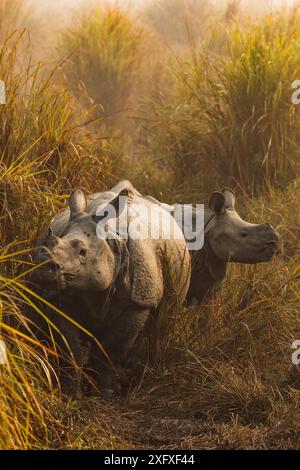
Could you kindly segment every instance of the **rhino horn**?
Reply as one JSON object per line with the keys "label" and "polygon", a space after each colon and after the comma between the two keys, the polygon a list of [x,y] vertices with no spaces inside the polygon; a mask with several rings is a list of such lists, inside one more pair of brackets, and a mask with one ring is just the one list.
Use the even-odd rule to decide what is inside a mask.
{"label": "rhino horn", "polygon": [[49,227],[47,236],[45,240],[45,244],[48,245],[57,244],[59,240],[59,237],[55,235],[54,235],[53,231],[51,227]]}

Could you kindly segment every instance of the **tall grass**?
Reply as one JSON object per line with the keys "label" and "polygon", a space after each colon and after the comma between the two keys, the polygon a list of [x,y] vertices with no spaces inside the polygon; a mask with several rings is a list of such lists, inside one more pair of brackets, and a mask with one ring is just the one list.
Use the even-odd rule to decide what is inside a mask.
{"label": "tall grass", "polygon": [[298,170],[299,122],[299,113],[291,101],[291,84],[300,71],[299,50],[298,46],[299,36],[297,25],[300,18],[294,18],[291,24],[281,18],[267,17],[262,24],[244,29],[234,27],[229,36],[229,59],[225,60],[223,70],[216,71],[215,82],[210,84],[213,98],[206,105],[208,130],[212,133],[204,143],[205,152],[216,160],[218,172],[227,180],[235,179],[237,184],[252,194],[271,186],[284,185],[296,175]]}
{"label": "tall grass", "polygon": [[211,55],[209,50],[199,54],[192,48],[190,62],[181,61],[175,72],[177,82],[171,94],[154,101],[147,108],[147,114],[152,107],[152,118],[145,118],[146,142],[151,145],[154,159],[165,159],[165,163],[172,166],[174,187],[183,186],[200,191],[212,186],[213,181],[217,184],[232,184],[252,195],[277,186],[284,188],[287,182],[294,178],[299,170],[298,159],[299,135],[299,113],[297,107],[291,103],[291,84],[300,73],[298,16],[288,19],[279,15],[275,17],[265,17],[260,24],[250,23],[242,28],[234,24],[227,32],[228,49],[225,56],[218,57]]}
{"label": "tall grass", "polygon": [[0,0],[0,39],[4,40],[7,35],[12,33],[17,30],[21,30],[25,28],[30,29],[37,25],[37,19],[34,14],[33,11],[26,2],[26,0]]}
{"label": "tall grass", "polygon": [[[2,243],[22,238],[34,237],[42,219],[47,220],[56,205],[63,201],[63,197],[70,188],[82,183],[88,188],[98,178],[98,185],[104,184],[106,172],[110,174],[110,156],[113,156],[113,146],[106,140],[97,139],[97,145],[87,125],[92,120],[90,110],[83,111],[77,106],[64,81],[60,65],[32,64],[30,57],[20,61],[19,48],[23,49],[25,43],[30,49],[30,41],[25,33],[21,32],[9,37],[3,44],[0,53],[0,74],[7,87],[6,105],[0,106],[0,176],[1,198],[1,229]],[[90,167],[94,167],[92,174],[87,174]]]}
{"label": "tall grass", "polygon": [[71,82],[84,88],[88,97],[102,109],[102,114],[110,115],[125,109],[137,85],[139,67],[143,52],[144,30],[136,25],[130,15],[117,7],[95,8],[91,11],[81,13],[74,24],[66,31],[62,35],[60,48],[64,57],[68,57],[67,69],[68,77]]}
{"label": "tall grass", "polygon": [[188,30],[192,31],[196,42],[203,39],[207,25],[211,16],[216,13],[210,0],[160,0],[151,3],[146,9],[144,15],[146,21],[152,29],[156,31],[159,36],[160,40],[167,42],[171,46],[177,45],[186,46],[189,40],[188,34]]}
{"label": "tall grass", "polygon": [[[88,188],[97,184],[98,189],[105,185],[105,180],[110,173],[110,158],[113,154],[113,147],[108,141],[97,138],[87,128],[92,119],[89,110],[83,111],[74,100],[61,73],[61,64],[32,63],[30,51],[31,44],[26,32],[16,32],[8,36],[3,42],[0,49],[0,77],[5,81],[7,93],[6,104],[0,106],[0,183],[1,201],[0,294],[1,316],[0,320],[1,336],[8,348],[8,364],[0,366],[0,449],[20,449],[53,447],[62,445],[62,437],[67,431],[58,410],[64,409],[60,396],[60,386],[57,376],[57,369],[49,358],[57,356],[57,347],[53,341],[54,324],[48,319],[46,306],[31,288],[27,278],[33,268],[30,258],[30,252],[38,231],[62,205],[67,193],[79,183]],[[34,334],[39,326],[34,324],[35,319],[43,318],[49,337],[49,345],[41,344]],[[103,442],[109,442],[110,437],[103,429]],[[22,55],[26,44],[28,55]]]}
{"label": "tall grass", "polygon": [[[36,448],[48,446],[53,432],[58,432],[57,422],[49,408],[49,400],[55,400],[54,388],[57,383],[55,379],[55,374],[49,361],[49,353],[56,354],[42,345],[33,337],[31,321],[24,313],[30,304],[34,307],[34,299],[20,277],[8,277],[5,273],[7,264],[14,266],[20,265],[24,250],[18,249],[18,244],[12,244],[1,251],[0,258],[1,273],[0,280],[0,291],[1,313],[0,324],[2,332],[1,339],[7,347],[7,363],[0,365],[0,414],[1,418],[0,433],[0,449],[19,449]],[[23,265],[25,271],[31,267],[27,263]]]}

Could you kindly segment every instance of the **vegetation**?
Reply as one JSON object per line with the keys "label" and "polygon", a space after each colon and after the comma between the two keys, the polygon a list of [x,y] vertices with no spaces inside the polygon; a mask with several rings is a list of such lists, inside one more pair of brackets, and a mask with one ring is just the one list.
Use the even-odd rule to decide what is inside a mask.
{"label": "vegetation", "polygon": [[[150,11],[157,16],[154,22],[133,18],[130,13],[114,7],[86,11],[63,33],[53,49],[53,63],[33,63],[30,31],[23,32],[15,19],[0,16],[0,79],[5,81],[7,92],[6,105],[0,105],[0,308],[0,327],[8,352],[8,363],[0,366],[0,448],[10,449],[49,448],[207,448],[300,448],[299,395],[300,383],[299,368],[291,363],[292,343],[300,335],[299,304],[299,279],[300,225],[296,216],[300,199],[298,108],[291,104],[291,82],[299,77],[299,18],[296,13],[289,19],[284,12],[255,22],[244,17],[239,26],[224,14],[217,32],[207,25],[193,35],[188,16],[178,28],[170,27],[167,37],[161,40],[161,25],[168,19],[170,3],[166,1]],[[95,396],[76,401],[62,395],[55,365],[58,351],[53,340],[47,346],[36,338],[33,318],[45,317],[45,304],[31,288],[30,273],[33,267],[29,256],[33,241],[41,226],[60,208],[71,189],[79,185],[90,191],[99,191],[120,177],[130,179],[140,191],[174,202],[205,202],[212,191],[228,184],[237,189],[239,210],[250,221],[268,221],[278,229],[284,240],[284,252],[269,264],[252,266],[232,265],[222,293],[204,306],[171,310],[171,325],[163,339],[159,364],[143,364],[140,371],[127,371],[123,378],[126,395],[108,403]],[[210,8],[209,2],[186,2],[186,11],[191,17],[192,8]],[[49,315],[45,326],[50,339],[54,329]],[[117,124],[106,116],[124,110]],[[0,0],[0,11],[9,4]],[[16,25],[14,34],[8,21]]]}
{"label": "vegetation", "polygon": [[76,24],[71,26],[62,36],[61,47],[63,55],[69,59],[67,64],[68,78],[76,86],[83,87],[88,97],[102,109],[105,115],[110,115],[124,110],[138,83],[139,66],[142,58],[144,34],[143,29],[136,25],[129,15],[118,8],[108,8],[104,11],[101,7],[81,14],[78,19]]}
{"label": "vegetation", "polygon": [[13,32],[17,30],[21,30],[25,28],[32,28],[36,26],[36,19],[34,14],[32,10],[27,6],[23,0],[1,0],[0,7],[0,36],[1,40],[5,39],[6,35]]}
{"label": "vegetation", "polygon": [[174,46],[178,46],[187,45],[188,41],[188,37],[187,30],[192,33],[196,40],[201,40],[209,23],[209,17],[214,13],[211,0],[187,0],[183,2],[179,0],[159,0],[158,2],[154,2],[149,5],[145,12],[145,17],[146,21],[158,34],[161,40]]}
{"label": "vegetation", "polygon": [[145,141],[148,153],[154,162],[161,157],[161,148],[164,148],[164,164],[171,167],[174,187],[187,187],[194,192],[200,189],[205,192],[214,183],[232,185],[251,195],[255,195],[274,186],[284,188],[288,182],[298,175],[299,125],[299,111],[291,102],[291,84],[299,74],[299,18],[296,14],[289,22],[280,16],[267,18],[260,24],[250,24],[240,27],[233,25],[226,34],[227,48],[222,56],[212,58],[209,46],[204,46],[204,52],[198,54],[192,48],[190,61],[181,61],[174,71],[176,82],[171,93],[164,94],[149,102],[146,108]]}

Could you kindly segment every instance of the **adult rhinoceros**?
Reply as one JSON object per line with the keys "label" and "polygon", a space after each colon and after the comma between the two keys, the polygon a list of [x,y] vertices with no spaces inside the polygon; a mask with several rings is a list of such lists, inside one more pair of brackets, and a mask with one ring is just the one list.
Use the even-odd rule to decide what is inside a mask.
{"label": "adult rhinoceros", "polygon": [[[158,206],[143,198],[128,181],[122,181],[109,191],[95,194],[87,199],[83,191],[77,188],[69,197],[69,206],[54,218],[47,229],[38,237],[33,261],[40,265],[35,272],[36,283],[51,297],[51,301],[95,336],[101,343],[115,367],[120,366],[132,347],[151,313],[157,312],[165,294],[171,290],[181,304],[185,300],[190,278],[190,258],[183,235],[172,216]],[[65,319],[60,326],[79,366],[83,365],[84,349],[80,336],[80,330]],[[113,371],[102,358],[97,361],[102,364],[103,392],[108,395],[112,394],[117,385]],[[120,223],[125,213],[127,218],[126,225],[127,237],[120,238]],[[80,390],[78,374],[72,374],[73,393],[79,394]],[[112,207],[115,211],[115,217],[107,217]],[[156,229],[154,238],[148,229],[152,229],[154,224]],[[122,197],[125,201],[123,209],[119,206]],[[152,211],[152,218],[145,216]]]}
{"label": "adult rhinoceros", "polygon": [[[209,208],[205,208],[204,215],[204,244],[202,248],[191,252],[192,262],[192,269],[191,280],[187,296],[188,304],[196,303],[200,304],[205,298],[220,286],[226,275],[228,262],[232,262],[252,264],[270,261],[275,253],[279,250],[280,241],[279,236],[275,229],[269,223],[257,224],[248,223],[240,217],[235,209],[235,196],[232,190],[226,188],[219,192],[213,192],[209,202]],[[159,203],[167,212],[176,217],[176,212],[182,211],[182,205],[178,204],[172,205],[161,203],[150,196],[146,196],[153,202]],[[193,218],[195,218],[197,209],[193,207]]]}

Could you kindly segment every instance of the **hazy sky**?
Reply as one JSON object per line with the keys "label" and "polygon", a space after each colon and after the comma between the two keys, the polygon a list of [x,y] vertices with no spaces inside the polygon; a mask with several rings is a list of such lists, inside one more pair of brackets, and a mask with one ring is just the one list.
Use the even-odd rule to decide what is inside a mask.
{"label": "hazy sky", "polygon": [[[29,2],[38,7],[45,7],[48,9],[58,9],[72,8],[91,0],[32,0]],[[292,5],[295,0],[241,0],[241,6],[247,9],[251,9],[256,7],[267,9],[271,7],[277,8],[282,5]],[[118,0],[117,2],[121,5],[136,5],[140,6],[148,3],[152,0]],[[213,3],[218,4],[224,4],[224,0],[213,0]],[[105,0],[109,3],[116,3],[117,0]]]}
{"label": "hazy sky", "polygon": [[[76,11],[80,5],[88,4],[92,2],[101,4],[105,3],[116,4],[116,3],[122,6],[138,8],[140,10],[149,3],[159,2],[161,0],[27,0],[27,2],[33,6],[36,12],[42,12],[44,19],[45,17],[45,12],[49,14],[49,21],[59,27],[60,20],[65,22],[73,17],[72,12],[74,9]],[[252,15],[259,15],[269,11],[273,7],[274,10],[283,5],[290,6],[297,2],[300,2],[300,0],[241,0],[241,8],[249,14]],[[222,8],[227,4],[228,0],[210,0],[213,4]]]}

